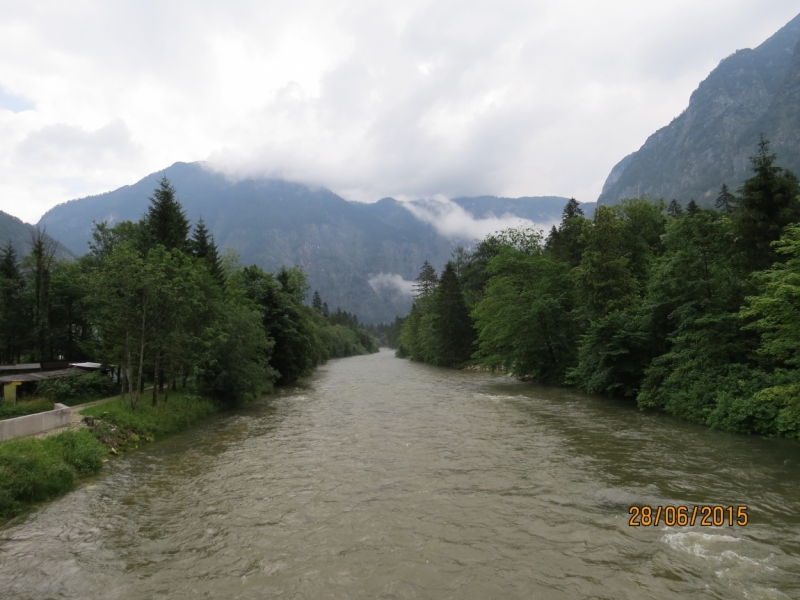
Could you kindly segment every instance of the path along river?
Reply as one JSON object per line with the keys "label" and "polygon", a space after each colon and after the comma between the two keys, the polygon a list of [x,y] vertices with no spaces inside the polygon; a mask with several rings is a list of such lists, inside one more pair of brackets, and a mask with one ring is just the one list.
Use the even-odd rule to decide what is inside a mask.
{"label": "path along river", "polygon": [[[800,443],[730,435],[636,410],[626,403],[518,382],[503,376],[445,370],[400,360],[385,350],[376,355],[331,361],[307,381],[193,430],[109,462],[102,475],[77,490],[0,529],[0,598],[121,598],[457,598],[462,599],[563,598],[800,598]],[[628,508],[632,505],[748,505],[750,522],[746,527],[629,527]]]}

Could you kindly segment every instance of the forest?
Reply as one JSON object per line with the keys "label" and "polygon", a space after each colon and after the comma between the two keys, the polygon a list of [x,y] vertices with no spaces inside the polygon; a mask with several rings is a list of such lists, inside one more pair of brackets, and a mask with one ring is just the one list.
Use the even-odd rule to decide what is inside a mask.
{"label": "forest", "polygon": [[328,359],[378,351],[375,339],[362,327],[355,316],[340,310],[331,312],[316,292],[311,306],[304,304],[310,288],[300,267],[282,268],[273,275],[254,265],[242,266],[232,250],[221,254],[201,218],[192,228],[169,180],[164,176],[151,196],[149,208],[139,222],[95,223],[88,253],[77,260],[56,259],[55,242],[39,229],[32,237],[29,253],[20,259],[10,242],[0,251],[0,363],[92,360],[114,368],[119,375],[121,391],[134,409],[142,397],[146,382],[152,385],[152,405],[191,379],[198,393],[231,406],[270,390],[274,384],[291,383]]}
{"label": "forest", "polygon": [[576,387],[587,392],[630,399],[642,409],[660,410],[682,419],[733,432],[800,438],[800,185],[795,174],[780,167],[763,137],[753,158],[752,174],[734,194],[723,184],[713,209],[701,209],[693,199],[685,206],[644,197],[598,207],[592,219],[585,218],[577,201],[567,203],[561,222],[546,235],[535,229],[510,229],[478,241],[472,253],[458,248],[439,276],[426,261],[418,277],[412,313],[380,331],[401,357],[452,368],[475,364],[546,384]]}

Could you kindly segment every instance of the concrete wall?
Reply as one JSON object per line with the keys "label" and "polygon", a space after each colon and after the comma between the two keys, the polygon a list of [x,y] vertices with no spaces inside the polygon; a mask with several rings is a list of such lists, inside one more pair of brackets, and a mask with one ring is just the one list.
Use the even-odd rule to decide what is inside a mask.
{"label": "concrete wall", "polygon": [[70,408],[62,404],[56,403],[54,410],[5,420],[0,420],[0,442],[20,437],[38,434],[53,429],[66,426],[70,423]]}

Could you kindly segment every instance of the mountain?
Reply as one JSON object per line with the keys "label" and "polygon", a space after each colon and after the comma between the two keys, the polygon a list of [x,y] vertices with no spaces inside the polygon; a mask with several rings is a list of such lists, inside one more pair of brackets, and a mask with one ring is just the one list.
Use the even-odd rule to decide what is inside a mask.
{"label": "mountain", "polygon": [[668,125],[654,133],[639,150],[624,158],[611,170],[598,200],[598,204],[613,204],[624,198],[647,194],[669,200],[675,198],[684,204],[694,197],[703,206],[712,206],[723,182],[735,191],[750,174],[749,156],[754,155],[761,133],[772,142],[772,150],[778,154],[778,164],[800,175],[800,14],[757,48],[739,50],[721,62],[691,95],[688,108]]}
{"label": "mountain", "polygon": [[[5,247],[9,240],[20,258],[28,254],[30,250],[32,235],[35,231],[34,227],[7,213],[0,211],[0,248]],[[57,243],[56,250],[56,256],[60,258],[74,258],[75,254],[68,250],[64,245]]]}
{"label": "mountain", "polygon": [[[201,215],[221,250],[229,246],[239,253],[244,264],[256,264],[271,272],[283,265],[301,265],[307,273],[312,290],[318,290],[331,309],[338,307],[355,313],[365,322],[388,321],[410,309],[409,283],[416,277],[423,262],[428,259],[438,270],[443,267],[457,244],[468,245],[474,240],[442,236],[431,223],[419,219],[399,201],[388,197],[371,204],[346,201],[329,190],[273,179],[231,181],[221,174],[208,170],[200,163],[176,163],[163,171],[149,175],[135,184],[104,194],[66,202],[48,211],[38,223],[77,254],[86,253],[94,222],[106,221],[113,224],[123,220],[138,220],[146,210],[152,193],[162,175],[169,177],[190,220],[194,223]],[[567,199],[554,197],[510,199],[486,196],[478,198],[461,198],[453,201],[474,217],[499,216],[510,214],[544,223],[558,221]]]}

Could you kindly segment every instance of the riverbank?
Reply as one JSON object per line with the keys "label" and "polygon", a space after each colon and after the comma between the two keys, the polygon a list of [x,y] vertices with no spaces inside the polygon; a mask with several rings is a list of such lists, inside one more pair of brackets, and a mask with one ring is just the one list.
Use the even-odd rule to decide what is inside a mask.
{"label": "riverbank", "polygon": [[224,409],[220,406],[191,392],[183,390],[171,393],[167,402],[160,396],[158,406],[151,406],[149,395],[144,396],[134,411],[126,399],[118,396],[73,407],[74,412],[71,425],[65,430],[0,443],[0,524],[24,512],[39,503],[53,499],[73,489],[82,480],[99,472],[108,456],[135,449],[141,445],[187,429]]}

